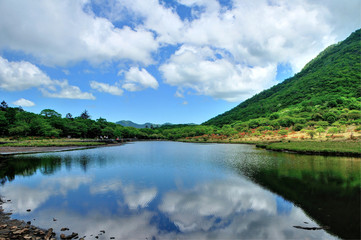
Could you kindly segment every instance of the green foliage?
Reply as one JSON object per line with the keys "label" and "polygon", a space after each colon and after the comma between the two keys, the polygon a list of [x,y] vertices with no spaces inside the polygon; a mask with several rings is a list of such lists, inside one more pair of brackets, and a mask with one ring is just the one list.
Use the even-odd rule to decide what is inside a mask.
{"label": "green foliage", "polygon": [[325,129],[321,127],[319,127],[315,130],[319,133],[320,136],[322,132],[323,134],[325,131]]}
{"label": "green foliage", "polygon": [[297,124],[294,125],[293,130],[298,131],[302,130],[305,126],[305,125],[297,123]]}
{"label": "green foliage", "polygon": [[287,135],[288,134],[288,130],[282,129],[283,130],[279,130],[278,134],[281,135]]}
{"label": "green foliage", "polygon": [[56,117],[60,118],[61,116],[62,115],[54,110],[50,109],[45,109],[41,111],[40,115],[42,115],[46,117]]}
{"label": "green foliage", "polygon": [[313,138],[316,133],[316,131],[312,130],[307,130],[306,132],[311,138],[312,140]]}
{"label": "green foliage", "polygon": [[336,127],[331,127],[333,128],[328,129],[328,133],[333,134],[341,132],[340,131],[340,129]]}

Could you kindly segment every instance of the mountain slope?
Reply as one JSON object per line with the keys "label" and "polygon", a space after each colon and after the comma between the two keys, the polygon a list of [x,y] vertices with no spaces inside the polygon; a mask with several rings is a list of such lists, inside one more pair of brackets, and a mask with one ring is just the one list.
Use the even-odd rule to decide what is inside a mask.
{"label": "mountain slope", "polygon": [[341,42],[330,46],[320,53],[316,58],[312,60],[295,76],[285,80],[269,89],[262,92],[243,102],[234,108],[207,121],[202,124],[220,126],[233,123],[237,121],[245,121],[261,117],[266,117],[273,113],[291,106],[299,104],[310,106],[320,105],[335,102],[343,102],[342,98],[359,98],[361,95],[360,89],[361,79],[361,30],[359,29],[350,35],[348,38]]}

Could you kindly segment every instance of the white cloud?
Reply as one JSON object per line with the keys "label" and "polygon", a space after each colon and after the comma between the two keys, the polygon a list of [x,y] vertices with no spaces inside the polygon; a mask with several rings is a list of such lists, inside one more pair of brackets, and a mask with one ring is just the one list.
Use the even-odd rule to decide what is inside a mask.
{"label": "white cloud", "polygon": [[64,65],[84,60],[94,63],[100,63],[106,61],[128,59],[146,64],[152,63],[151,53],[157,49],[158,45],[154,38],[152,33],[143,29],[141,25],[134,29],[127,26],[121,28],[117,28],[107,19],[95,16],[89,9],[88,5],[89,1],[58,0],[52,1],[42,0],[34,2],[30,2],[26,0],[16,0],[12,1],[0,1],[0,28],[2,32],[0,39],[0,48],[4,48],[21,51],[34,56],[40,60],[43,64],[52,65]]}
{"label": "white cloud", "polygon": [[[133,184],[124,186],[120,181],[107,181],[109,182],[104,182],[100,184],[95,185],[90,188],[90,194],[105,194],[109,192],[116,192],[121,191],[123,194],[125,204],[129,209],[134,210],[143,208],[147,207],[150,202],[156,197],[157,193],[157,189],[153,187],[154,188],[141,188],[137,186],[131,185]],[[122,205],[124,204],[119,204]]]}
{"label": "white cloud", "polygon": [[0,88],[9,91],[19,91],[28,89],[33,87],[46,86],[53,84],[49,77],[38,68],[34,65],[28,62],[24,61],[16,62],[12,62],[5,59],[0,56]]}
{"label": "white cloud", "polygon": [[15,62],[11,62],[5,59],[0,56],[0,88],[9,91],[20,91],[35,87],[40,89],[44,96],[58,98],[81,99],[96,99],[91,93],[82,92],[79,87],[75,86],[69,85],[67,80],[60,81],[58,80],[52,80],[43,72],[36,66],[30,63],[25,61]]}
{"label": "white cloud", "polygon": [[276,73],[276,66],[253,67],[253,68],[234,63],[225,58],[217,58],[216,53],[207,47],[201,48],[183,46],[170,58],[169,62],[161,66],[160,70],[163,74],[166,83],[179,88],[175,95],[182,98],[182,89],[191,88],[198,94],[202,94],[231,101],[238,101],[250,96],[259,91],[274,84],[273,80]]}
{"label": "white cloud", "polygon": [[92,88],[100,92],[103,92],[108,93],[114,95],[121,96],[123,94],[123,90],[116,86],[112,86],[108,84],[104,83],[97,82],[95,81],[91,81],[90,84],[91,88]]}
{"label": "white cloud", "polygon": [[69,85],[67,80],[60,81],[56,80],[53,80],[54,84],[49,88],[40,88],[40,89],[44,96],[54,98],[78,99],[83,99],[94,100],[95,98],[91,93],[83,92],[81,91],[79,87],[75,86]]}
{"label": "white cloud", "polygon": [[124,83],[121,87],[129,91],[139,91],[144,89],[149,88],[157,89],[159,85],[156,79],[150,74],[149,74],[147,70],[143,68],[139,70],[138,68],[134,67],[133,67],[127,72],[125,72],[125,78]]}
{"label": "white cloud", "polygon": [[21,99],[17,99],[19,100],[13,102],[13,104],[18,106],[25,107],[30,107],[35,106],[35,103],[29,100],[22,98]]}

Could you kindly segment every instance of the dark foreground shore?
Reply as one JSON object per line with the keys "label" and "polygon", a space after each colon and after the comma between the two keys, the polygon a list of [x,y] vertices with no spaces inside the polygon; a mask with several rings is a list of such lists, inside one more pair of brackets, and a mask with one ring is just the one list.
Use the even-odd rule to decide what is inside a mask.
{"label": "dark foreground shore", "polygon": [[17,239],[29,239],[34,240],[32,239],[38,240],[42,239],[51,240],[56,239],[55,234],[51,228],[47,230],[41,229],[32,225],[31,226],[31,222],[27,222],[21,221],[15,219],[11,219],[11,213],[5,213],[2,207],[3,202],[0,198],[0,240]]}

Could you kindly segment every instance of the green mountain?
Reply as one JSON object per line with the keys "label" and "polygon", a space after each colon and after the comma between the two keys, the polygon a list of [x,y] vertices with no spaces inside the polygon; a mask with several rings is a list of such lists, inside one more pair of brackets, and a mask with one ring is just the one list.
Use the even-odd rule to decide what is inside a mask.
{"label": "green mountain", "polygon": [[115,123],[121,125],[125,127],[143,128],[159,127],[163,125],[162,124],[158,124],[148,123],[149,122],[142,124],[138,124],[128,120],[122,120]]}
{"label": "green mountain", "polygon": [[[303,109],[297,111],[313,111],[306,107],[314,108],[318,106],[325,112],[325,107],[333,108],[338,106],[339,109],[346,108],[350,110],[356,109],[360,110],[361,82],[361,30],[359,29],[351,34],[348,38],[343,41],[328,47],[312,60],[298,73],[294,76],[285,80],[281,83],[274,86],[269,89],[262,92],[243,102],[234,108],[203,123],[205,125],[211,125],[222,126],[226,124],[233,124],[236,122],[244,122],[251,119],[264,118],[269,118],[272,113],[278,112],[282,113],[286,109],[297,107],[304,107]],[[326,120],[321,118],[318,120]]]}

